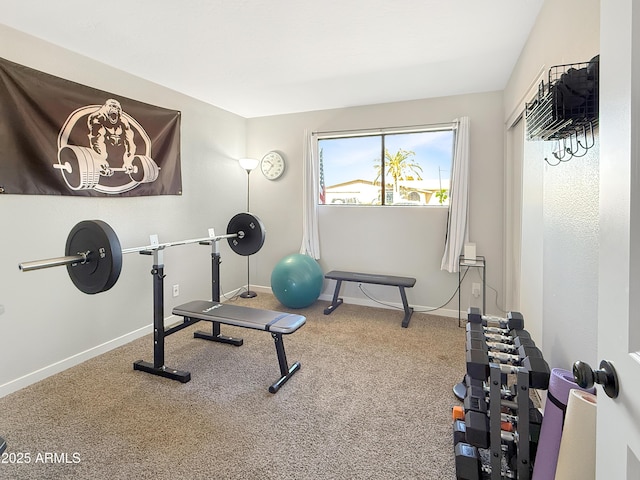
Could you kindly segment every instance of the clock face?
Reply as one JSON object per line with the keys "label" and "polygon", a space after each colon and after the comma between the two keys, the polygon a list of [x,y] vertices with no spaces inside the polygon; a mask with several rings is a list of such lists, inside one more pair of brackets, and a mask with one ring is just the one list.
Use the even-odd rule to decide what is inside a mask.
{"label": "clock face", "polygon": [[265,177],[270,180],[274,180],[280,177],[284,173],[285,165],[283,157],[278,153],[273,151],[266,154],[261,161],[261,170]]}

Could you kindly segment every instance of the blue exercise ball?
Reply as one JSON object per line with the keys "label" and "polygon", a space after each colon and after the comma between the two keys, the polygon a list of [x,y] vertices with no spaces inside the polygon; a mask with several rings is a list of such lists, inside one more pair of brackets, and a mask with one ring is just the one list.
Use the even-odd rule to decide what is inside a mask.
{"label": "blue exercise ball", "polygon": [[321,293],[324,278],[322,270],[320,266],[316,260],[307,255],[301,254],[293,254],[285,257],[277,263],[272,272],[271,279],[271,285],[272,291],[276,298],[284,305],[290,308],[303,308],[308,306],[315,302]]}

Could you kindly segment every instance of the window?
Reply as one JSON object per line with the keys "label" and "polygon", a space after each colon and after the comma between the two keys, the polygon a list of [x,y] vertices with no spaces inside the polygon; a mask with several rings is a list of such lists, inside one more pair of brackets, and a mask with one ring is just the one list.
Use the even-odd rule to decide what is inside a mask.
{"label": "window", "polygon": [[380,133],[359,132],[355,134],[318,134],[318,153],[320,173],[320,204],[379,205],[404,205],[408,206],[431,205],[448,205],[450,180],[455,134],[452,126],[438,129],[403,131],[391,131]]}

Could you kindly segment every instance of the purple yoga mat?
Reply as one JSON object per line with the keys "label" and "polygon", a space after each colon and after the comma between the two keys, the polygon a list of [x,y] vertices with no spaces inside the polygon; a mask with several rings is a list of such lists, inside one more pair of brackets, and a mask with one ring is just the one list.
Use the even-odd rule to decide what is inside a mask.
{"label": "purple yoga mat", "polygon": [[554,367],[551,372],[540,435],[532,478],[532,480],[554,480],[558,458],[563,426],[563,420],[571,389],[584,390],[595,394],[595,388],[583,389],[575,383],[572,372]]}

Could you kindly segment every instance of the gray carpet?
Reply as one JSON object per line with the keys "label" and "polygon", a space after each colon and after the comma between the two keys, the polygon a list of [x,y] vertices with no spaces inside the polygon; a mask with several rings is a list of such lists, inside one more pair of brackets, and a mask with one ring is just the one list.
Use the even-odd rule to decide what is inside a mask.
{"label": "gray carpet", "polygon": [[[307,316],[307,323],[293,335],[283,336],[289,363],[299,360],[303,367],[274,396],[267,389],[280,375],[273,341],[269,333],[223,326],[222,333],[244,338],[244,346],[236,347],[192,338],[193,330],[210,330],[210,324],[204,322],[167,337],[166,365],[191,372],[192,380],[185,384],[132,370],[134,360],[153,361],[152,339],[149,335],[0,399],[0,433],[8,446],[0,464],[0,479],[455,479],[452,439],[451,405],[459,404],[450,389],[464,374],[464,332],[453,319],[414,312],[409,328],[400,328],[403,312],[344,304],[328,317],[321,313],[328,302],[318,302],[309,308],[291,311]],[[260,294],[256,299],[237,299],[238,304],[288,312],[272,295]]]}

